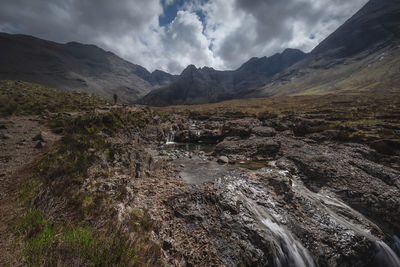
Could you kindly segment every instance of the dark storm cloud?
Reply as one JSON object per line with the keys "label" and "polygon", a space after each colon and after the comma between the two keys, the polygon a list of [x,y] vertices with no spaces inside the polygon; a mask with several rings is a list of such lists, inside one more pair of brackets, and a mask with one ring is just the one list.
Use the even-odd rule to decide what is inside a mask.
{"label": "dark storm cloud", "polygon": [[[299,48],[306,51],[310,50],[360,8],[368,0],[202,0],[120,0],[116,1],[104,0],[1,0],[0,5],[0,31],[33,35],[42,38],[60,42],[75,41],[94,44],[111,51],[135,63],[142,65],[151,70],[158,68],[178,74],[183,68],[192,63],[200,67],[206,65],[221,69],[235,68],[253,56],[269,56],[288,47]],[[159,26],[159,18],[164,16],[163,11],[167,12],[171,7],[176,15],[169,24]],[[181,11],[175,12],[177,8]]]}
{"label": "dark storm cloud", "polygon": [[92,1],[84,0],[55,0],[51,1],[39,0],[2,0],[0,11],[0,26],[5,30],[19,32],[33,35],[58,41],[92,41],[97,38],[104,36],[114,37],[122,35],[133,30],[139,31],[147,26],[153,18],[158,18],[158,14],[162,12],[161,6],[157,0],[153,1],[145,0],[121,0],[117,1],[101,0]]}

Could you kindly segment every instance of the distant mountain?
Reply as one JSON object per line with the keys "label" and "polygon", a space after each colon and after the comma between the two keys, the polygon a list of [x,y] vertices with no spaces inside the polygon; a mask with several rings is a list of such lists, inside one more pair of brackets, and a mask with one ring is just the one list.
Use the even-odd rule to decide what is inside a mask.
{"label": "distant mountain", "polygon": [[240,97],[248,93],[250,89],[257,88],[264,85],[271,80],[273,76],[294,64],[304,58],[306,54],[299,50],[293,49],[287,49],[281,53],[276,54],[270,57],[254,58],[251,59],[236,70],[232,71],[219,71],[209,67],[197,68],[193,65],[188,66],[181,74],[176,81],[167,86],[158,89],[151,92],[140,100],[141,103],[159,106],[177,104],[196,104],[214,102]]}
{"label": "distant mountain", "polygon": [[349,57],[366,50],[378,49],[388,44],[395,39],[400,39],[400,0],[370,0],[366,5],[340,27],[333,33],[324,40],[310,53],[310,57],[323,57],[340,58]]}
{"label": "distant mountain", "polygon": [[333,33],[324,40],[302,60],[280,73],[268,84],[250,93],[244,97],[262,97],[276,95],[301,94],[310,94],[341,93],[364,90],[378,90],[383,87],[390,88],[394,87],[398,88],[400,84],[400,76],[398,71],[400,67],[400,0],[370,0],[367,4]]}
{"label": "distant mountain", "polygon": [[10,79],[34,82],[61,89],[76,89],[110,98],[115,92],[121,101],[128,103],[132,103],[155,88],[166,85],[177,78],[167,73],[158,70],[151,73],[144,68],[126,61],[111,53],[92,45],[87,45],[74,42],[63,44],[48,41],[25,35],[15,35],[0,33],[0,79]]}
{"label": "distant mountain", "polygon": [[367,4],[307,55],[297,50],[289,49],[280,54],[267,58],[253,58],[234,71],[219,71],[209,68],[197,69],[193,66],[189,66],[179,77],[176,82],[151,92],[139,101],[143,103],[154,105],[192,104],[214,102],[234,98],[267,97],[283,95],[341,93],[352,93],[364,90],[380,90],[383,86],[387,89],[399,87],[400,81],[399,69],[400,65],[400,0],[370,0]]}

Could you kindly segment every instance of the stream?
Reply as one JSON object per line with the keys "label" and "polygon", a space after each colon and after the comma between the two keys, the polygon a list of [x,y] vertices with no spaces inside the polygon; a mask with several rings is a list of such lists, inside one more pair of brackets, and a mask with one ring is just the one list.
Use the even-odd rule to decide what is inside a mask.
{"label": "stream", "polygon": [[[231,231],[239,236],[247,232],[256,231],[260,242],[265,243],[270,251],[264,251],[266,246],[257,248],[264,253],[273,253],[273,266],[282,267],[292,267],[318,266],[318,260],[323,257],[339,262],[338,258],[347,258],[340,253],[356,253],[359,247],[374,247],[375,255],[373,262],[377,266],[400,267],[400,260],[395,251],[375,234],[381,231],[376,225],[361,214],[350,207],[330,192],[324,192],[314,193],[304,186],[298,177],[292,175],[287,171],[276,168],[273,162],[257,162],[245,161],[221,165],[209,154],[214,150],[214,145],[204,144],[178,144],[173,142],[173,138],[168,138],[166,150],[173,159],[173,164],[180,168],[179,176],[189,185],[200,188],[203,183],[212,182],[219,193],[221,205],[238,211],[236,215],[226,214],[231,220]],[[273,190],[280,183],[289,184],[288,191],[292,195],[291,199],[283,200],[279,192]],[[315,247],[315,242],[321,242],[328,239],[333,241],[332,248],[321,246],[321,248]],[[296,206],[303,214],[291,210],[290,206]],[[248,240],[256,249],[259,245],[252,240]],[[296,229],[309,234],[296,235]],[[225,265],[230,265],[234,263],[226,259]],[[213,226],[209,225],[209,231],[214,231]],[[325,255],[328,250],[332,255]]]}

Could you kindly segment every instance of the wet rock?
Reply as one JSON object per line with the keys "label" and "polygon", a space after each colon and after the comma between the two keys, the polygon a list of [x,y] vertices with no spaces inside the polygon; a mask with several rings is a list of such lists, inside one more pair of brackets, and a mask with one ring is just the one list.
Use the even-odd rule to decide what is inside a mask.
{"label": "wet rock", "polygon": [[371,147],[372,147],[378,151],[378,152],[391,155],[395,155],[396,153],[396,152],[400,151],[400,140],[396,139],[397,140],[383,139],[382,140],[378,140],[373,142],[371,145]]}
{"label": "wet rock", "polygon": [[191,132],[191,140],[195,141],[200,142],[211,144],[215,144],[223,140],[223,137],[221,129],[212,130],[208,129],[204,129],[206,130]]}
{"label": "wet rock", "polygon": [[181,131],[177,131],[175,134],[175,140],[176,142],[185,143],[190,142],[190,131],[188,130],[183,130]]}
{"label": "wet rock", "polygon": [[285,139],[281,141],[286,158],[294,163],[302,180],[308,188],[315,192],[318,192],[326,188],[336,192],[346,202],[351,206],[374,220],[383,230],[400,234],[400,173],[399,171],[373,161],[379,159],[367,146],[358,144],[339,144],[335,143],[313,144],[291,139]]}
{"label": "wet rock", "polygon": [[225,164],[229,163],[229,161],[228,157],[224,156],[220,156],[217,161],[218,163]]}
{"label": "wet rock", "polygon": [[250,118],[245,118],[247,119],[243,119],[230,121],[225,122],[222,128],[222,134],[225,136],[238,136],[242,138],[246,138],[250,136],[251,133],[251,129],[262,124],[259,120]]}
{"label": "wet rock", "polygon": [[215,149],[215,154],[220,155],[239,155],[242,157],[249,157],[254,158],[258,156],[264,157],[268,157],[275,156],[279,151],[280,147],[279,143],[269,138],[253,137],[248,139],[242,140],[231,138],[224,139],[224,141],[218,144]]}

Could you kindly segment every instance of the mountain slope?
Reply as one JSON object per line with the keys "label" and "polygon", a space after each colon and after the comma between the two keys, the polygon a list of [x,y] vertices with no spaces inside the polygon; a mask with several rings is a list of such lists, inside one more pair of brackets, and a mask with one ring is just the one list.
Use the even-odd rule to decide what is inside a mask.
{"label": "mountain slope", "polygon": [[153,89],[169,83],[175,79],[172,75],[159,71],[151,73],[142,67],[123,60],[111,52],[107,52],[93,45],[86,45],[74,42],[61,44],[24,35],[15,35],[0,33],[0,79],[10,79],[34,82],[62,89],[76,89],[110,98],[115,92],[121,101],[129,103],[146,94]]}
{"label": "mountain slope", "polygon": [[153,91],[140,100],[142,103],[159,106],[178,104],[195,104],[215,102],[239,97],[248,93],[248,90],[259,87],[266,84],[276,74],[304,58],[305,54],[302,51],[294,49],[287,49],[282,53],[276,54],[270,57],[254,58],[251,59],[236,70],[232,71],[220,71],[207,67],[197,69],[194,65],[188,66],[181,74],[175,82],[167,86]]}
{"label": "mountain slope", "polygon": [[363,90],[375,90],[385,86],[391,88],[398,88],[400,81],[398,73],[400,66],[400,19],[400,0],[371,0],[358,12],[322,42],[302,60],[278,75],[267,85],[254,91],[245,97],[262,97],[274,95],[303,94],[324,94],[330,92],[351,92]]}

